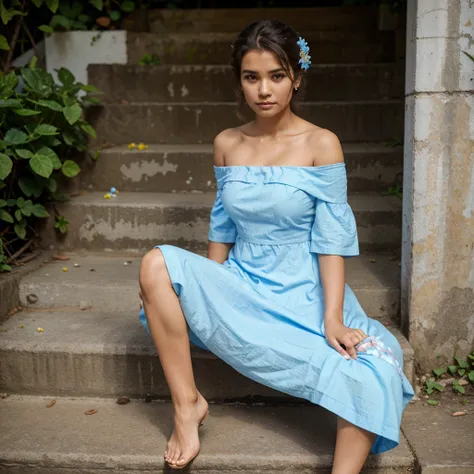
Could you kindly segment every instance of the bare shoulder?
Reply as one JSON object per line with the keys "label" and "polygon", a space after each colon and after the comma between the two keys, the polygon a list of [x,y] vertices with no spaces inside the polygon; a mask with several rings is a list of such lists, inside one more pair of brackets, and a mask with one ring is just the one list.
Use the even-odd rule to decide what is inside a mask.
{"label": "bare shoulder", "polygon": [[323,128],[318,128],[311,132],[308,137],[308,145],[312,151],[313,155],[313,162],[314,166],[319,166],[343,162],[344,158],[342,147],[339,139],[337,135],[331,131]]}
{"label": "bare shoulder", "polygon": [[230,128],[222,131],[215,137],[213,142],[214,150],[214,164],[217,166],[225,166],[225,156],[236,143],[239,139],[241,133],[238,128]]}

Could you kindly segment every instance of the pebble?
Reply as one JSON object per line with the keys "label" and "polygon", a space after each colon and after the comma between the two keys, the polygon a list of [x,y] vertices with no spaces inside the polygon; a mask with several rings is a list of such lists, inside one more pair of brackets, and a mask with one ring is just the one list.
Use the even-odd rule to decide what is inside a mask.
{"label": "pebble", "polygon": [[89,309],[93,306],[87,301],[83,300],[81,300],[79,306],[80,310],[84,311],[85,310]]}

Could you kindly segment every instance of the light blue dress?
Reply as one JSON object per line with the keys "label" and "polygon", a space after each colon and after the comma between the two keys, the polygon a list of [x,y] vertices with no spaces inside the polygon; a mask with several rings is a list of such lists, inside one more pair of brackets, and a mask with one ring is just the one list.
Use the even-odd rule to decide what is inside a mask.
{"label": "light blue dress", "polygon": [[[190,340],[196,345],[212,352],[239,372],[253,380],[287,394],[306,399],[377,435],[370,453],[381,453],[398,446],[402,412],[413,396],[413,390],[403,371],[403,355],[397,339],[378,321],[367,316],[349,286],[345,284],[344,307],[344,325],[362,329],[369,337],[358,346],[358,359],[346,360],[325,340],[324,295],[319,270],[317,254],[333,254],[349,257],[359,255],[355,218],[347,200],[347,183],[345,162],[316,167],[282,166],[232,166],[214,167],[217,184],[217,194],[210,218],[209,241],[234,243],[227,260],[221,264],[181,248],[167,244],[157,245],[163,253],[171,281],[190,329]],[[140,319],[148,330],[145,313],[141,310]]]}

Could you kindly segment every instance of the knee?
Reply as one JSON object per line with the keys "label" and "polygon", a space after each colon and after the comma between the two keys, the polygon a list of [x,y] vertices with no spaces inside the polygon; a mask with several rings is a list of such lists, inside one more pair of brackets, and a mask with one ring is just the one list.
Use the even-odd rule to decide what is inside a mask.
{"label": "knee", "polygon": [[140,267],[140,274],[139,281],[142,292],[146,293],[151,284],[156,285],[157,281],[164,277],[164,278],[168,278],[165,260],[163,255],[160,249],[155,248],[146,253],[142,260]]}

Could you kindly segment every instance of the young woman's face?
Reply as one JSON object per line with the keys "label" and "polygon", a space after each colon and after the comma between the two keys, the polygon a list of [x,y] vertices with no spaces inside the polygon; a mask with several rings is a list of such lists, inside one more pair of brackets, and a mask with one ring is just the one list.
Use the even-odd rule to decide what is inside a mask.
{"label": "young woman's face", "polygon": [[299,77],[295,82],[285,72],[277,56],[273,52],[258,50],[250,50],[244,55],[241,65],[241,87],[247,103],[252,110],[258,115],[264,117],[271,117],[288,107],[291,99],[294,87],[298,87],[300,81]]}

